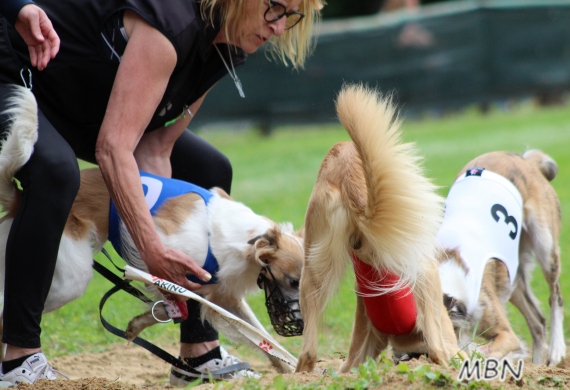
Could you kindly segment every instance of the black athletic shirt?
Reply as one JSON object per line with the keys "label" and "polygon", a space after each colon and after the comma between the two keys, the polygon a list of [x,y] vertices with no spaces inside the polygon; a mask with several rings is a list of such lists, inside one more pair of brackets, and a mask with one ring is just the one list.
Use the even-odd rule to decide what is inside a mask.
{"label": "black athletic shirt", "polygon": [[[111,23],[122,23],[121,13],[125,10],[133,10],[154,27],[160,31],[172,42],[177,54],[177,63],[164,95],[146,131],[152,131],[163,126],[169,121],[181,115],[185,106],[191,105],[228,72],[217,51],[210,47],[220,28],[219,23],[214,23],[215,28],[201,18],[198,2],[191,0],[35,0],[36,4],[45,10],[61,40],[60,52],[41,73],[33,68],[33,91],[40,107],[50,121],[75,149],[92,143],[97,136],[104,116],[113,83],[124,47],[124,39],[116,35],[121,33]],[[29,56],[27,47],[17,32],[8,25],[8,33],[14,51],[21,64],[29,64]],[[234,68],[244,63],[245,56],[242,50],[228,49],[227,45],[217,45],[229,65],[231,52]]]}

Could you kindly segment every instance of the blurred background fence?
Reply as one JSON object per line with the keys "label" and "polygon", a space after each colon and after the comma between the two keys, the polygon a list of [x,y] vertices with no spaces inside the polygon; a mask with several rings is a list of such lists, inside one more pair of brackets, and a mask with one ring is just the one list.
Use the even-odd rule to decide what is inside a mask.
{"label": "blurred background fence", "polygon": [[271,59],[262,51],[249,56],[246,65],[236,70],[246,93],[246,99],[240,98],[232,80],[226,76],[210,93],[192,125],[200,125],[222,122],[246,121],[267,129],[279,124],[317,123],[335,120],[334,97],[344,82],[364,82],[387,93],[393,93],[404,115],[417,115],[424,111],[454,109],[477,103],[483,108],[491,102],[507,98],[532,95],[546,101],[558,98],[570,88],[570,0],[468,0],[431,4],[412,9],[405,9],[362,17],[323,21],[316,35],[317,47],[303,69],[295,71]]}

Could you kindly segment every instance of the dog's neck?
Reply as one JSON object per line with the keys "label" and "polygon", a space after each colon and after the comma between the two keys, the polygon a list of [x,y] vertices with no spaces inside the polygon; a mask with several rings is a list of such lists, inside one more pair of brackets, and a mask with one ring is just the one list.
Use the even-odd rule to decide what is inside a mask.
{"label": "dog's neck", "polygon": [[275,227],[275,223],[264,217],[256,214],[249,208],[241,203],[221,197],[215,196],[211,201],[208,210],[209,219],[210,242],[211,249],[219,264],[218,278],[225,278],[224,288],[246,292],[248,287],[256,286],[256,281],[261,269],[260,264],[248,258],[248,252],[251,246],[248,242],[253,238],[266,233],[270,228]]}

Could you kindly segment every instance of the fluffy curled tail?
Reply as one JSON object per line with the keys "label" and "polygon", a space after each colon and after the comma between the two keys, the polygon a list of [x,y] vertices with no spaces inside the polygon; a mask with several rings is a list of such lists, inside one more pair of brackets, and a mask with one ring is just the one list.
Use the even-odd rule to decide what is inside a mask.
{"label": "fluffy curled tail", "polygon": [[367,202],[364,213],[358,217],[359,228],[370,244],[377,258],[373,260],[377,268],[388,269],[400,277],[401,283],[392,289],[398,289],[405,284],[413,286],[418,279],[422,262],[436,257],[436,236],[443,213],[443,200],[436,192],[436,186],[424,175],[421,158],[413,144],[403,142],[401,138],[400,121],[396,118],[395,109],[389,98],[381,97],[376,91],[361,85],[344,86],[338,96],[336,104],[338,116],[353,141],[362,161],[367,190]]}
{"label": "fluffy curled tail", "polygon": [[540,171],[547,180],[552,181],[556,177],[558,169],[556,162],[549,156],[543,152],[539,150],[533,149],[535,150],[529,150],[524,153],[522,157],[537,166]]}
{"label": "fluffy curled tail", "polygon": [[29,159],[32,153],[38,137],[37,127],[38,123],[37,104],[34,96],[31,91],[23,87],[18,86],[14,86],[13,93],[7,102],[8,108],[0,114],[3,117],[7,117],[9,122],[8,129],[4,138],[0,143],[0,205],[6,210],[10,208],[16,197],[16,188],[12,182],[13,177],[18,171]]}

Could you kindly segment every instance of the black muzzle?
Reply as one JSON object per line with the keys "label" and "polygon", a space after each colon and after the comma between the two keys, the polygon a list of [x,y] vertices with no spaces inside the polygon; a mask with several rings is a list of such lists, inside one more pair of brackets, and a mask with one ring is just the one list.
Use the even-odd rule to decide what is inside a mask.
{"label": "black muzzle", "polygon": [[[277,334],[285,337],[300,336],[303,332],[304,324],[301,313],[298,299],[291,300],[287,300],[282,292],[271,271],[269,266],[265,266],[262,270],[259,275],[257,282],[258,286],[265,291],[265,301],[268,313],[272,324]],[[270,278],[266,275],[268,271]]]}

